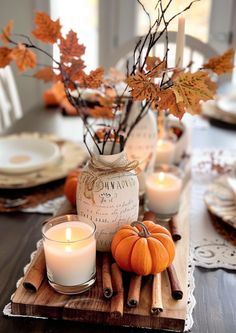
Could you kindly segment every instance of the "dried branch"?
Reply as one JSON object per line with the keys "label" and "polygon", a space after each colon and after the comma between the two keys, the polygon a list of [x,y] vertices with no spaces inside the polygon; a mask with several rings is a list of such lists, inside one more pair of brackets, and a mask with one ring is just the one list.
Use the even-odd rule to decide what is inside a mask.
{"label": "dried branch", "polygon": [[[38,51],[48,57],[52,62],[51,68],[60,73],[55,72],[55,78],[63,83],[67,99],[80,115],[84,124],[85,130],[83,136],[85,145],[91,155],[87,142],[87,134],[91,137],[95,146],[100,154],[104,153],[107,142],[113,140],[111,154],[114,152],[116,143],[120,144],[120,150],[123,150],[126,143],[133,130],[137,125],[146,115],[152,103],[159,101],[158,93],[168,88],[172,87],[173,83],[169,73],[172,69],[168,68],[168,26],[175,18],[191,8],[192,4],[201,0],[193,0],[184,9],[173,15],[167,21],[166,16],[173,0],[169,0],[164,7],[163,0],[157,0],[155,7],[157,13],[157,17],[152,24],[150,14],[145,7],[141,0],[136,0],[142,9],[147,17],[149,23],[148,32],[142,38],[138,39],[132,55],[133,62],[130,69],[128,61],[126,65],[126,74],[128,79],[137,74],[137,80],[143,79],[143,85],[136,96],[132,90],[131,95],[127,94],[129,88],[128,83],[119,97],[116,92],[117,96],[111,102],[107,99],[108,103],[99,105],[100,110],[104,106],[103,110],[104,114],[108,113],[112,120],[107,123],[105,129],[103,137],[99,137],[94,129],[94,124],[88,122],[88,104],[81,94],[81,88],[94,88],[100,86],[101,90],[106,88],[105,82],[101,79],[103,72],[100,68],[87,74],[83,71],[84,67],[84,62],[81,57],[84,53],[85,47],[79,43],[75,32],[69,31],[65,38],[61,36],[61,26],[59,20],[53,21],[46,13],[38,13],[35,22],[37,27],[32,33],[38,40],[59,46],[61,58],[59,62],[48,52],[34,43],[27,35],[21,34],[13,34],[13,36],[20,37],[22,41],[18,42],[10,37],[13,26],[11,20],[4,30],[1,38],[4,42],[8,42],[16,48],[22,45],[24,51],[16,49],[21,55],[28,52],[28,64],[21,65],[20,70],[24,71],[26,67],[31,68],[36,64],[36,55],[30,51],[26,51],[26,49],[33,49]],[[165,34],[165,53],[162,59],[151,68],[146,68],[147,61],[157,42],[161,39]],[[138,114],[134,119],[130,117],[135,97],[142,100],[141,107]],[[11,49],[2,47],[2,54],[6,54],[6,58]],[[77,92],[77,97],[71,96],[71,89]],[[47,22],[47,26],[39,28],[43,21]],[[143,99],[142,91],[147,91],[147,97]],[[8,59],[4,64],[9,64]],[[45,19],[39,21],[40,17]],[[16,56],[14,53],[14,60]],[[123,110],[121,113],[121,106]],[[114,85],[113,89],[116,90]],[[54,76],[52,72],[53,80]]]}

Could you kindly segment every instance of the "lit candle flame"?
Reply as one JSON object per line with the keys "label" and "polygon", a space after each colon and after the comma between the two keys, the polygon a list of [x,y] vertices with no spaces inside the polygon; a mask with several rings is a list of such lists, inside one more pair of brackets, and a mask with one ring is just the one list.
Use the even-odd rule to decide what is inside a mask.
{"label": "lit candle flame", "polygon": [[160,172],[158,176],[158,180],[161,182],[163,182],[165,177],[165,176],[164,172]]}
{"label": "lit candle flame", "polygon": [[72,231],[71,233],[71,228],[66,228],[66,239],[68,242],[71,241],[71,237]]}
{"label": "lit candle flame", "polygon": [[157,142],[157,146],[159,146],[159,147],[163,145],[163,140],[159,139]]}

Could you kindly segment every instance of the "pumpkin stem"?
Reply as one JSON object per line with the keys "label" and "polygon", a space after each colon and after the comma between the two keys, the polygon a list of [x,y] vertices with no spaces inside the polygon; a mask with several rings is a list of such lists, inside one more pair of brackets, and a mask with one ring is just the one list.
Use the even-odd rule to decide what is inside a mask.
{"label": "pumpkin stem", "polygon": [[131,223],[131,226],[140,226],[142,228],[140,232],[137,234],[141,237],[145,237],[146,238],[150,236],[151,234],[148,229],[143,223],[138,221],[135,221]]}

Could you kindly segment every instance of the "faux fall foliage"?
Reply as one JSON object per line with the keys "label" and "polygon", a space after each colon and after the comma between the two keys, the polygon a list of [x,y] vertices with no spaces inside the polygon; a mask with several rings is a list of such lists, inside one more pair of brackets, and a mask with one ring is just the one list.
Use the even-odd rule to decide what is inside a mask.
{"label": "faux fall foliage", "polygon": [[[94,131],[87,122],[87,117],[116,119],[116,126],[113,122],[108,129],[110,138],[113,132],[115,141],[119,141],[125,144],[129,135],[138,122],[144,117],[151,105],[155,105],[156,110],[166,109],[175,116],[181,119],[186,111],[192,114],[200,113],[199,103],[214,98],[216,86],[210,79],[208,74],[209,70],[219,75],[231,71],[233,67],[234,50],[230,49],[221,56],[213,57],[196,72],[192,73],[184,69],[168,69],[167,58],[167,52],[163,59],[149,56],[151,49],[164,32],[168,38],[167,26],[179,13],[175,14],[166,22],[165,15],[168,8],[163,8],[162,3],[158,2],[159,9],[162,14],[161,18],[157,19],[145,37],[140,40],[134,51],[134,64],[131,70],[127,72],[125,81],[127,85],[123,92],[120,96],[116,95],[115,85],[119,76],[118,82],[125,79],[119,75],[110,73],[110,77],[104,79],[104,69],[100,67],[87,73],[83,58],[85,51],[85,46],[79,42],[77,35],[72,29],[64,37],[61,31],[62,26],[59,19],[53,21],[46,13],[38,12],[35,16],[35,28],[32,32],[33,37],[44,43],[54,44],[59,48],[60,60],[56,60],[46,51],[37,45],[27,36],[13,33],[13,21],[8,22],[0,37],[3,44],[0,48],[0,68],[4,68],[14,60],[20,72],[24,72],[29,69],[35,68],[37,64],[37,57],[34,51],[36,50],[48,56],[52,62],[52,66],[46,66],[41,68],[33,74],[34,77],[45,82],[60,82],[64,85],[65,95],[68,100],[81,116],[95,144],[97,139]],[[81,89],[99,89],[104,92],[104,98],[100,99],[98,106],[88,112],[85,101],[81,98]],[[141,101],[142,106],[138,115],[131,126],[127,128],[127,121],[133,100]],[[77,91],[77,98],[70,95],[72,90]],[[159,31],[162,19],[166,26]],[[124,113],[119,118],[117,126],[117,114]],[[109,86],[111,94],[105,95]],[[182,11],[189,9],[194,1]],[[20,41],[13,39],[20,36]],[[132,102],[127,103],[124,98]],[[119,140],[122,135],[125,139]],[[129,91],[130,95],[124,95]]]}
{"label": "faux fall foliage", "polygon": [[222,55],[210,58],[207,63],[206,62],[203,66],[204,69],[209,69],[211,70],[218,75],[219,75],[231,72],[234,66],[233,64],[234,54],[235,52],[233,48],[231,48],[228,50]]}

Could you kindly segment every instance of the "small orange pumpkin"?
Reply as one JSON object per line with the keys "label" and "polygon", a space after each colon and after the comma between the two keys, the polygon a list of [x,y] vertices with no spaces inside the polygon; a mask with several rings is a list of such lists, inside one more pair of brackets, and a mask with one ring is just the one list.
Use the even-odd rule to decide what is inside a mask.
{"label": "small orange pumpkin", "polygon": [[166,269],[173,261],[175,254],[175,246],[170,233],[167,229],[150,221],[141,222],[134,222],[130,225],[124,225],[118,230],[113,238],[111,248],[112,254],[116,262],[120,267],[121,269],[141,275],[156,274]]}
{"label": "small orange pumpkin", "polygon": [[67,198],[73,206],[76,206],[76,195],[78,176],[80,175],[81,171],[81,169],[77,168],[79,169],[74,170],[68,174],[68,175],[65,182],[64,189],[64,193]]}

